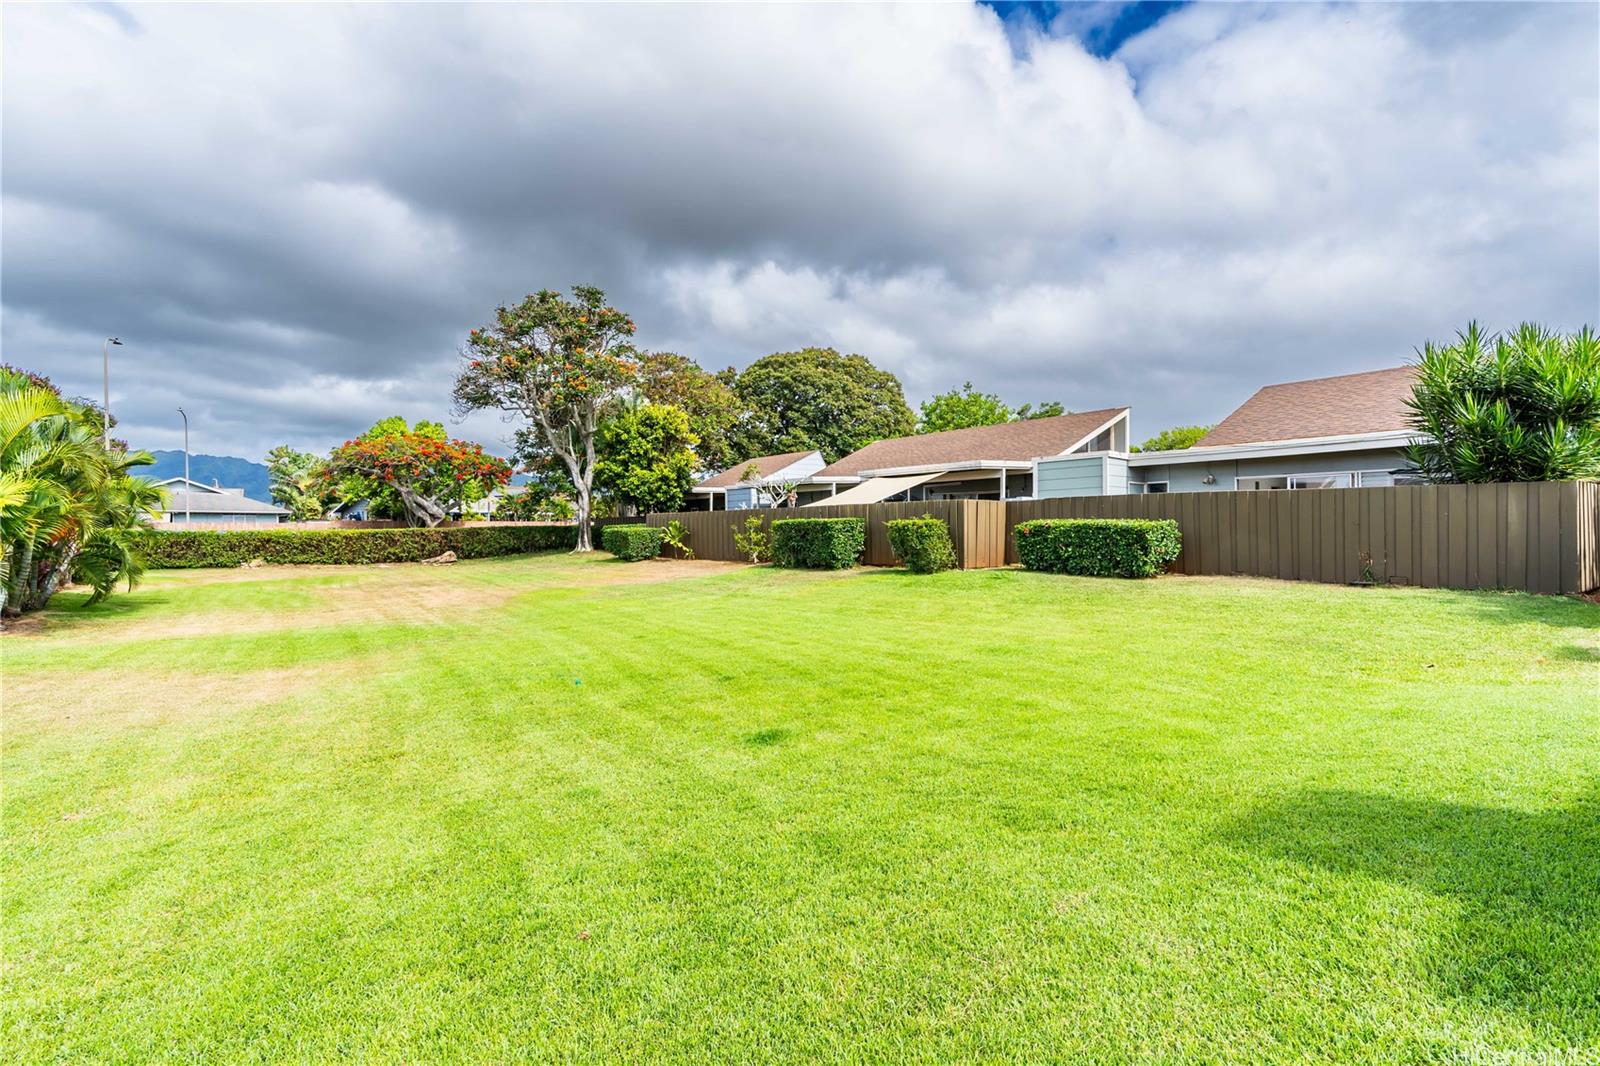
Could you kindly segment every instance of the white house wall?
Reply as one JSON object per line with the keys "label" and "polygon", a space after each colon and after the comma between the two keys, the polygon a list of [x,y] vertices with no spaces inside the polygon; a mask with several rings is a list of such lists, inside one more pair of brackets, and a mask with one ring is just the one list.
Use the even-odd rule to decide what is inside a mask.
{"label": "white house wall", "polygon": [[[1405,452],[1399,449],[1376,449],[1369,451],[1345,451],[1323,454],[1307,454],[1281,457],[1182,463],[1132,467],[1129,473],[1134,483],[1167,482],[1169,492],[1232,491],[1238,478],[1274,477],[1296,474],[1372,471],[1391,471],[1409,467]],[[1214,479],[1213,484],[1204,483],[1208,475]]]}

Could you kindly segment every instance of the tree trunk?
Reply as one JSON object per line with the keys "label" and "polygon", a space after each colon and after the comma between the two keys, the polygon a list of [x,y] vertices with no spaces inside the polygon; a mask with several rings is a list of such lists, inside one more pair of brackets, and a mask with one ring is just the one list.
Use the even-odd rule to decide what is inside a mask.
{"label": "tree trunk", "polygon": [[78,553],[78,544],[74,541],[64,551],[61,559],[49,572],[43,580],[34,599],[33,609],[42,609],[57,590],[70,583],[70,572],[72,563]]}
{"label": "tree trunk", "polygon": [[574,553],[589,552],[593,550],[591,538],[590,517],[591,498],[587,486],[579,481],[576,486],[576,504],[577,540]]}
{"label": "tree trunk", "polygon": [[12,567],[4,611],[11,617],[19,616],[26,608],[27,575],[33,566],[34,543],[30,540],[25,543],[19,559]]}
{"label": "tree trunk", "polygon": [[396,485],[396,489],[401,498],[406,511],[408,525],[412,526],[433,527],[439,525],[448,516],[443,508],[432,499],[419,495],[406,486]]}

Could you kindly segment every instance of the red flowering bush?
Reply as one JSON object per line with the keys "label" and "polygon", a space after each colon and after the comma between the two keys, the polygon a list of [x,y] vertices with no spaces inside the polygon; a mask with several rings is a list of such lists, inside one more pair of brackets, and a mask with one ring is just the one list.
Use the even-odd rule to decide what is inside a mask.
{"label": "red flowering bush", "polygon": [[404,504],[408,526],[433,526],[446,519],[448,505],[471,503],[510,481],[512,470],[506,461],[485,452],[479,444],[460,440],[443,440],[413,432],[407,432],[347,442],[332,452],[326,477],[330,480],[351,476],[372,479],[394,488]]}

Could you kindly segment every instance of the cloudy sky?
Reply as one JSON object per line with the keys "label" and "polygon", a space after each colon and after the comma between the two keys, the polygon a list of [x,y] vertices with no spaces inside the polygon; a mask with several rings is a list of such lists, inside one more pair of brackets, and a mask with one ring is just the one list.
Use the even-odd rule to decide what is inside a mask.
{"label": "cloudy sky", "polygon": [[[276,442],[324,450],[386,414],[444,415],[459,342],[498,305],[538,288],[595,282],[635,317],[645,346],[686,352],[711,369],[814,343],[862,353],[899,374],[912,402],[968,379],[1015,402],[1057,399],[1076,409],[1132,403],[1137,434],[1222,416],[1261,383],[1394,365],[1475,317],[1495,329],[1529,318],[1567,329],[1600,320],[1600,11],[1595,5],[1096,5],[1033,9],[956,6],[7,6],[3,15],[2,358],[49,374],[73,393],[99,395],[101,338],[118,333],[111,403],[137,446],[176,447],[179,403],[191,411],[194,450],[258,458]],[[506,429],[488,416],[456,429],[498,449]]]}

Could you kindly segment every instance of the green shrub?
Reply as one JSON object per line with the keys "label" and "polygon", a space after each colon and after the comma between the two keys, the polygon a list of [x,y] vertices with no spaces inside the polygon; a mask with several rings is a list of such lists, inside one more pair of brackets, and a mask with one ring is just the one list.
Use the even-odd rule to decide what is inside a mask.
{"label": "green shrub", "polygon": [[452,551],[463,560],[550,550],[572,550],[577,540],[574,526],[482,526],[433,528],[356,529],[176,530],[153,529],[139,535],[137,547],[149,568],[187,568],[232,567],[257,559],[276,564],[361,564],[415,562]]}
{"label": "green shrub", "polygon": [[664,534],[661,529],[641,524],[617,524],[604,527],[601,533],[602,548],[623,561],[633,562],[652,558],[660,554]]}
{"label": "green shrub", "polygon": [[1026,521],[1015,526],[1015,541],[1020,561],[1028,569],[1085,576],[1153,577],[1177,559],[1182,545],[1177,522],[1170,520],[1113,519],[1063,519]]}
{"label": "green shrub", "polygon": [[865,520],[858,518],[775,519],[772,524],[772,559],[779,567],[819,569],[844,569],[855,565],[864,550],[866,533]]}
{"label": "green shrub", "polygon": [[925,515],[921,518],[894,519],[886,523],[889,543],[896,556],[914,573],[931,573],[951,569],[956,566],[956,558],[948,526],[944,520]]}
{"label": "green shrub", "polygon": [[746,516],[744,531],[734,529],[732,536],[736,550],[749,559],[751,563],[759,564],[767,560],[770,549],[770,536],[764,529],[764,517],[758,513]]}

